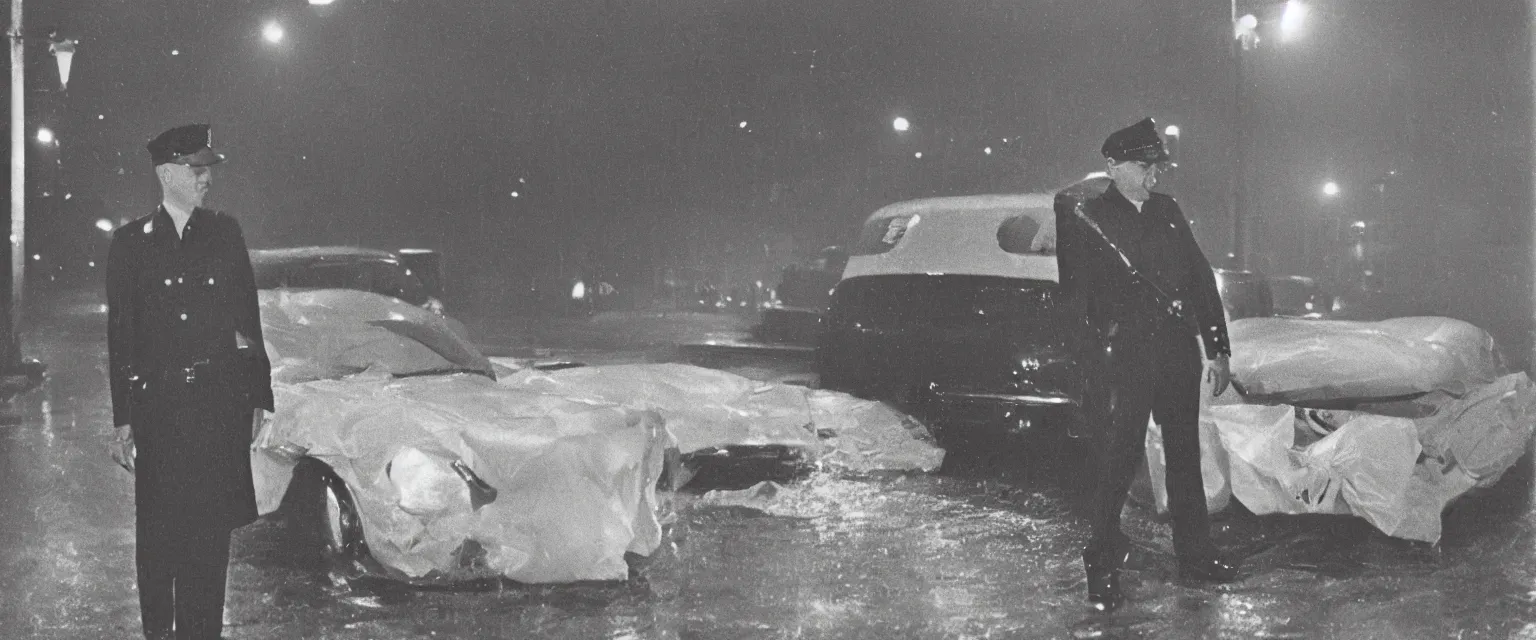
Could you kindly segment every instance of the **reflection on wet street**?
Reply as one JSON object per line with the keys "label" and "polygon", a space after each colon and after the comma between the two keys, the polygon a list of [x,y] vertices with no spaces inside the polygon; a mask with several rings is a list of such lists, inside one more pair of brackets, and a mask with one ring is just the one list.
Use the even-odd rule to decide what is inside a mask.
{"label": "reflection on wet street", "polygon": [[[785,487],[766,510],[704,504],[698,493],[676,496],[677,517],[659,554],[633,563],[633,578],[622,583],[551,586],[504,585],[465,591],[420,590],[374,581],[350,581],[329,569],[321,556],[316,512],[295,489],[283,511],[237,533],[226,616],[228,638],[1147,638],[1536,638],[1536,549],[1528,477],[1510,477],[1489,495],[1463,500],[1447,514],[1443,542],[1434,548],[1387,539],[1359,520],[1339,517],[1257,517],[1229,512],[1216,518],[1217,540],[1247,557],[1242,581],[1217,587],[1177,580],[1167,527],[1134,505],[1127,511],[1127,531],[1136,542],[1127,578],[1131,606],[1108,617],[1087,612],[1078,551],[1087,531],[1059,483],[1017,471],[1022,455],[1008,451],[987,467],[930,475],[855,477],[818,473]],[[49,364],[48,384],[5,408],[0,424],[0,622],[5,637],[114,638],[139,636],[133,566],[132,487],[128,476],[110,461],[103,322],[98,303],[82,296],[59,296],[33,319],[27,352]]]}

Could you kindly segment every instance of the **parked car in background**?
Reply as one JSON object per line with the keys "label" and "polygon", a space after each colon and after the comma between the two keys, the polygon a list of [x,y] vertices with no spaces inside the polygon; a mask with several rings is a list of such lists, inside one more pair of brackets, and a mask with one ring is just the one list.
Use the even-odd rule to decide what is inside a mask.
{"label": "parked car in background", "polygon": [[1296,275],[1269,276],[1269,285],[1274,301],[1274,315],[1281,316],[1318,319],[1330,317],[1334,311],[1334,296],[1325,292],[1322,286],[1314,278]]}
{"label": "parked car in background", "polygon": [[1270,279],[1262,273],[1246,270],[1215,268],[1214,272],[1217,285],[1228,321],[1246,318],[1274,316],[1276,312],[1276,305]]}
{"label": "parked car in background", "polygon": [[838,246],[831,246],[822,250],[811,264],[794,264],[784,268],[773,299],[762,308],[759,323],[752,328],[753,338],[766,343],[814,346],[820,325],[820,320],[830,304],[832,291],[839,281],[848,260],[847,250]]}
{"label": "parked car in background", "polygon": [[308,246],[290,248],[250,250],[257,289],[319,289],[334,288],[367,291],[384,295],[442,314],[445,310],[441,298],[441,264],[439,254],[432,250],[408,249],[397,252],[349,246]]}

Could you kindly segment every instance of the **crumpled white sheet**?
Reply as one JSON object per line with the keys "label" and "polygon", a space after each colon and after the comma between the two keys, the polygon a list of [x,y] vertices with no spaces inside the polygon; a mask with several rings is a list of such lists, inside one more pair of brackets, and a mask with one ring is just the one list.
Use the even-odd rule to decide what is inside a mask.
{"label": "crumpled white sheet", "polygon": [[[1536,427],[1536,391],[1525,372],[1504,375],[1490,383],[1470,388],[1460,399],[1441,393],[1428,416],[1396,417],[1356,411],[1323,411],[1336,430],[1318,439],[1298,440],[1297,433],[1310,433],[1291,405],[1241,404],[1233,391],[1211,399],[1208,384],[1202,389],[1201,427],[1203,480],[1209,509],[1219,511],[1234,497],[1255,514],[1345,513],[1363,518],[1389,536],[1434,543],[1441,537],[1441,513],[1451,502],[1473,488],[1490,486],[1523,455]],[[1154,422],[1148,429],[1147,463],[1157,511],[1167,513],[1161,438]]]}
{"label": "crumpled white sheet", "polygon": [[1233,353],[1231,363],[1233,378],[1242,384],[1250,401],[1304,403],[1329,400],[1383,398],[1438,391],[1458,396],[1503,374],[1505,370],[1490,334],[1468,323],[1444,317],[1408,317],[1375,322],[1329,321],[1289,318],[1251,318],[1236,320],[1229,325]]}
{"label": "crumpled white sheet", "polygon": [[[813,390],[793,385],[763,382],[727,372],[684,364],[626,364],[589,366],[547,371],[526,368],[501,376],[501,385],[655,411],[662,415],[682,454],[731,445],[761,446],[780,445],[800,452],[809,460],[819,459],[827,466],[858,472],[882,470],[933,471],[942,463],[944,451],[933,444],[923,425],[883,404],[832,391]],[[823,441],[817,432],[830,436]]]}
{"label": "crumpled white sheet", "polygon": [[[412,578],[462,575],[456,552],[467,538],[475,540],[486,550],[485,567],[474,574],[489,572],[527,583],[625,579],[628,571],[623,553],[651,554],[661,542],[656,487],[670,440],[657,413],[504,387],[483,376],[464,374],[393,379],[379,374],[365,374],[344,379],[273,385],[278,409],[260,432],[253,457],[261,513],[276,509],[291,478],[293,459],[280,452],[300,448],[331,467],[353,492],[371,554],[386,567]],[[473,511],[467,486],[450,467],[458,459],[498,492],[495,500]]]}
{"label": "crumpled white sheet", "polygon": [[266,350],[275,382],[292,382],[339,378],[376,367],[395,375],[455,368],[492,373],[491,363],[455,329],[454,322],[420,308],[383,295],[347,289],[292,290],[278,289],[258,291]]}

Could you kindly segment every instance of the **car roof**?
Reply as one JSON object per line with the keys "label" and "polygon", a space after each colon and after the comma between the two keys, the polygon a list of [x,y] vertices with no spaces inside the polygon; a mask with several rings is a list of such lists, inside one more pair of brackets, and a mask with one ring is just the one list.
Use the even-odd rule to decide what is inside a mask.
{"label": "car roof", "polygon": [[928,217],[935,215],[943,217],[964,216],[971,212],[983,210],[1034,208],[1052,209],[1055,194],[1029,193],[1031,194],[989,194],[927,198],[898,202],[881,208],[869,216],[866,221],[870,222],[885,218],[918,213]]}
{"label": "car roof", "polygon": [[271,264],[298,263],[325,260],[374,260],[392,262],[398,262],[398,257],[389,251],[353,246],[306,246],[298,247],[267,249],[254,249],[249,252],[253,263]]}
{"label": "car roof", "polygon": [[[842,279],[881,275],[965,275],[1007,277],[1055,282],[1059,277],[1054,248],[1055,241],[1054,194],[994,194],[920,199],[892,204],[878,210],[868,218],[866,225],[876,225],[885,220],[907,217],[915,220],[905,226],[901,236],[889,249],[876,253],[851,255]],[[999,232],[1009,220],[1027,211],[1037,224],[1036,238],[1046,243],[1048,250],[1037,253],[1011,253],[999,245]]]}

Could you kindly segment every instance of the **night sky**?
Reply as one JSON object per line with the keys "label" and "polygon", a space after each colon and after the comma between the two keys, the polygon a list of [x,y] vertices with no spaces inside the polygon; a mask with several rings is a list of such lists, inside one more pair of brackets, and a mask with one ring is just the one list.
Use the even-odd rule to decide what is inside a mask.
{"label": "night sky", "polygon": [[[329,243],[442,248],[460,296],[492,309],[515,306],[515,292],[584,261],[628,287],[649,287],[668,266],[734,279],[771,278],[772,268],[845,238],[876,207],[915,196],[1053,189],[1103,166],[1096,149],[1105,134],[1147,115],[1180,127],[1179,167],[1164,184],[1183,204],[1209,254],[1218,258],[1231,248],[1227,213],[1235,152],[1230,5],[1220,0],[853,1],[607,0],[337,0],[328,7],[273,1],[30,0],[28,22],[38,36],[51,24],[81,41],[67,95],[54,90],[57,75],[41,41],[30,48],[29,126],[50,125],[62,141],[55,150],[34,146],[32,192],[72,195],[33,203],[29,247],[71,266],[103,238],[94,221],[138,217],[155,205],[158,195],[142,142],[167,127],[194,121],[213,123],[216,145],[232,159],[217,171],[211,204],[239,216],[253,246]],[[1368,220],[1396,230],[1398,287],[1492,296],[1491,288],[1520,288],[1524,307],[1485,312],[1529,317],[1531,79],[1526,3],[1504,0],[1474,2],[1315,0],[1302,34],[1284,43],[1274,31],[1282,2],[1241,2],[1259,17],[1263,42],[1245,57],[1247,176],[1256,265],[1273,273],[1321,271],[1318,245],[1302,242],[1326,220]],[[1462,260],[1470,246],[1509,245],[1496,267]],[[281,23],[286,37],[276,46],[260,38],[266,21]],[[1340,197],[1319,196],[1326,180],[1340,183]],[[914,125],[902,135],[890,126],[899,115]]]}

